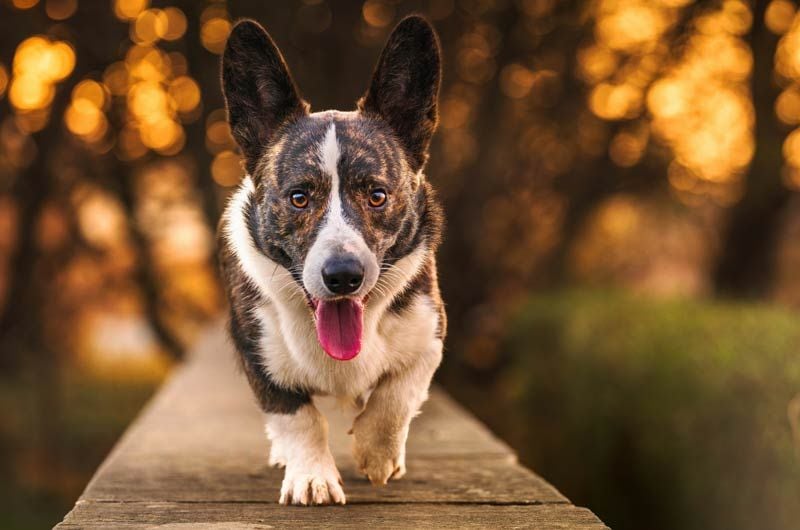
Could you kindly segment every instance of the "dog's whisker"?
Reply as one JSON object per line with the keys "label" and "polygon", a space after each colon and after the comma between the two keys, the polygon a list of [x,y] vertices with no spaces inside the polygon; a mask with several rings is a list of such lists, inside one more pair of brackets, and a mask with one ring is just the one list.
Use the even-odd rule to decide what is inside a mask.
{"label": "dog's whisker", "polygon": [[295,282],[291,281],[282,285],[277,288],[276,293],[281,294],[285,293],[285,292],[289,291],[295,294],[302,293],[302,291],[298,285]]}
{"label": "dog's whisker", "polygon": [[376,283],[376,284],[373,288],[373,290],[382,296],[386,296],[386,292],[380,284]]}
{"label": "dog's whisker", "polygon": [[385,267],[382,267],[381,270],[384,275],[390,275],[394,274],[399,275],[403,278],[407,280],[411,280],[411,274],[397,266],[392,264],[385,264]]}

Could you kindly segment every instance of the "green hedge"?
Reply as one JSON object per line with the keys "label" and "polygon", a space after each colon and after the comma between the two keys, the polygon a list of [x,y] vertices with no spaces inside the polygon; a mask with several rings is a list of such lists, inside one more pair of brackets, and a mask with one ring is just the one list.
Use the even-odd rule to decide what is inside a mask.
{"label": "green hedge", "polygon": [[460,385],[458,394],[519,450],[521,457],[577,503],[591,507],[614,529],[800,529],[800,440],[795,440],[787,413],[790,401],[800,394],[800,314],[755,304],[646,299],[617,292],[577,291],[536,296],[527,303],[512,324],[503,349],[506,360],[490,384]]}

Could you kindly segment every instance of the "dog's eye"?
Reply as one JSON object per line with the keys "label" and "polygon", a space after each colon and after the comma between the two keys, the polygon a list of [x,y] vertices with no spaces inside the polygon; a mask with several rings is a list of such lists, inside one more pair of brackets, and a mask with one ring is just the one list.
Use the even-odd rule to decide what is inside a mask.
{"label": "dog's eye", "polygon": [[368,201],[370,206],[374,208],[380,208],[386,203],[387,199],[387,193],[382,189],[376,189],[371,191],[369,197]]}
{"label": "dog's eye", "polygon": [[307,207],[309,203],[309,199],[307,193],[300,191],[293,191],[290,195],[290,201],[293,207],[300,209],[303,209]]}

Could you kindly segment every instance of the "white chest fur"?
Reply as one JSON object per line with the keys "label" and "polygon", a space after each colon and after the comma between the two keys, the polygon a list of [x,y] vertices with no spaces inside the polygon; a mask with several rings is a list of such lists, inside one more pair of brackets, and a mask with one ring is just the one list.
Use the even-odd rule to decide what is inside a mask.
{"label": "white chest fur", "polygon": [[[287,314],[274,304],[259,307],[259,317],[264,330],[261,349],[265,367],[276,382],[289,387],[308,387],[325,394],[354,399],[366,393],[384,374],[399,371],[416,360],[418,356],[426,354],[435,340],[438,316],[425,296],[419,296],[403,313],[398,315],[387,312],[382,308],[368,306],[366,314],[367,323],[361,354],[349,361],[334,360],[324,353],[317,340],[315,328],[309,309],[304,308],[296,314]],[[382,309],[382,316],[375,319],[377,309]]]}

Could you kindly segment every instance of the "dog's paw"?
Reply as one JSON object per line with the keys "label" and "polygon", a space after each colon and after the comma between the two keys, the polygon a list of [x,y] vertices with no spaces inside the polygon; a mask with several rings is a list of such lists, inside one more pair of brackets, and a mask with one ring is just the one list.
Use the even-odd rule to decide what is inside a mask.
{"label": "dog's paw", "polygon": [[342,481],[331,456],[329,454],[326,460],[314,462],[300,462],[296,464],[290,462],[287,466],[281,489],[279,503],[285,505],[312,505],[345,504],[346,500],[342,485]]}
{"label": "dog's paw", "polygon": [[374,438],[359,436],[358,430],[355,430],[355,442],[353,448],[353,453],[358,471],[367,477],[374,486],[385,486],[390,479],[398,479],[405,475],[406,471],[403,444],[384,440],[379,441]]}
{"label": "dog's paw", "polygon": [[357,463],[359,471],[368,478],[374,486],[383,486],[387,484],[390,479],[398,479],[405,475],[406,471],[405,464],[397,457],[393,457],[367,452],[357,457]]}

